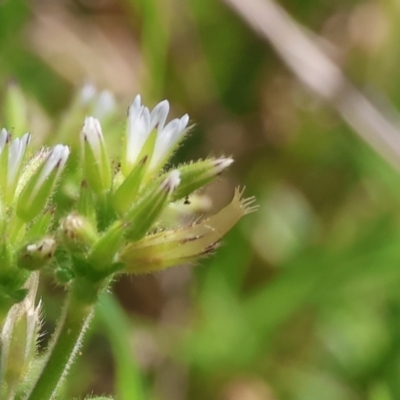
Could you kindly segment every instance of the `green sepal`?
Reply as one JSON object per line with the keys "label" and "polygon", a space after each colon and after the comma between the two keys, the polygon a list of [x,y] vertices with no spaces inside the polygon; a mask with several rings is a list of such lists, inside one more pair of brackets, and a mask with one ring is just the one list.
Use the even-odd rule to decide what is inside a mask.
{"label": "green sepal", "polygon": [[186,197],[202,187],[210,183],[221,174],[223,170],[229,166],[234,160],[227,158],[220,158],[218,159],[208,159],[181,166],[177,168],[180,174],[181,183],[172,196],[172,200],[175,201]]}
{"label": "green sepal", "polygon": [[26,233],[26,238],[29,240],[35,240],[46,235],[52,222],[53,222],[54,210],[53,208],[48,208],[36,218],[32,224],[29,228]]}
{"label": "green sepal", "polygon": [[125,239],[125,228],[123,224],[119,221],[117,221],[106,231],[92,247],[88,256],[88,261],[94,269],[99,270],[103,270],[108,269],[114,260],[115,256],[123,243]]}
{"label": "green sepal", "polygon": [[81,133],[82,137],[81,144],[83,152],[82,167],[83,165],[83,176],[92,190],[97,194],[102,194],[109,190],[112,182],[111,172],[111,168],[99,121],[92,117],[87,117]]}
{"label": "green sepal", "polygon": [[142,238],[153,225],[164,209],[168,204],[172,196],[173,192],[179,184],[179,172],[175,170],[170,172],[163,182],[147,191],[143,196],[131,209],[124,218],[126,224],[125,236],[130,241],[136,241]]}
{"label": "green sepal", "polygon": [[121,215],[128,211],[130,207],[134,201],[138,193],[144,176],[146,164],[148,158],[146,155],[133,169],[130,173],[112,195],[112,203],[118,213]]}
{"label": "green sepal", "polygon": [[12,276],[15,269],[13,263],[13,257],[12,248],[9,242],[6,237],[2,237],[0,240],[0,279],[1,281],[2,277],[6,277],[11,274]]}
{"label": "green sepal", "polygon": [[22,190],[18,198],[17,207],[17,214],[23,221],[28,222],[32,221],[41,211],[49,199],[56,181],[65,164],[69,154],[69,149],[65,146],[57,145],[49,152],[46,159],[34,173]]}
{"label": "green sepal", "polygon": [[80,188],[79,197],[76,205],[76,209],[79,214],[82,215],[95,226],[97,225],[96,216],[96,204],[94,198],[93,193],[90,189],[86,181],[82,181]]}

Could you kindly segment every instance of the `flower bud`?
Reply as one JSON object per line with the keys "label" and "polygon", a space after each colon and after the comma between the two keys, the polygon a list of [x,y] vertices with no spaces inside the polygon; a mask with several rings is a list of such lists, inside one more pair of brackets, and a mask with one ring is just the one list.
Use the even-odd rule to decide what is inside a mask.
{"label": "flower bud", "polygon": [[69,155],[69,147],[61,145],[56,145],[48,154],[46,159],[29,179],[18,198],[17,207],[17,214],[23,221],[28,222],[35,218],[43,208],[51,195],[55,184],[64,167]]}
{"label": "flower bud", "polygon": [[245,215],[252,212],[257,208],[253,206],[254,198],[242,199],[242,193],[237,189],[231,203],[214,216],[200,221],[186,227],[174,230],[168,230],[149,235],[137,242],[128,244],[122,251],[120,255],[121,262],[125,263],[125,271],[133,273],[145,273],[163,269],[171,266],[194,261],[200,257],[210,254],[217,246],[220,239]]}
{"label": "flower bud", "polygon": [[178,168],[180,174],[181,182],[173,196],[173,201],[181,199],[189,195],[198,189],[209,183],[222,173],[227,168],[233,163],[233,159],[229,158],[219,158],[217,159],[209,159],[192,163]]}
{"label": "flower bud", "polygon": [[64,244],[71,252],[79,254],[86,253],[91,246],[98,240],[98,235],[94,226],[84,217],[76,213],[71,213],[62,221],[59,230],[59,235]]}
{"label": "flower bud", "polygon": [[173,170],[168,175],[161,184],[154,189],[148,191],[133,207],[124,218],[126,225],[126,230],[125,234],[126,238],[132,241],[138,240],[143,237],[156,221],[159,216],[169,202],[174,191],[178,186],[180,182],[179,171]]}
{"label": "flower bud", "polygon": [[41,240],[35,243],[30,244],[25,246],[19,251],[17,255],[17,259],[18,267],[21,268],[33,271],[41,268],[48,264],[53,258],[57,245],[55,239],[51,237],[46,237]]}
{"label": "flower bud", "polygon": [[93,191],[98,194],[101,194],[109,190],[111,183],[111,169],[105,145],[100,123],[98,120],[92,117],[87,117],[81,132],[81,144],[83,151],[83,171],[85,179]]}
{"label": "flower bud", "polygon": [[1,334],[1,342],[2,346],[1,361],[2,380],[6,383],[6,392],[5,398],[12,398],[16,387],[28,371],[31,363],[35,355],[40,326],[40,304],[35,307],[35,301],[38,284],[38,273],[32,273],[25,286],[28,290],[28,293],[23,301],[13,306],[8,313]]}
{"label": "flower bud", "polygon": [[12,139],[10,134],[4,128],[0,133],[0,189],[4,201],[9,205],[13,201],[15,192],[20,174],[23,160],[28,145],[30,141],[30,134],[26,134],[21,138]]}

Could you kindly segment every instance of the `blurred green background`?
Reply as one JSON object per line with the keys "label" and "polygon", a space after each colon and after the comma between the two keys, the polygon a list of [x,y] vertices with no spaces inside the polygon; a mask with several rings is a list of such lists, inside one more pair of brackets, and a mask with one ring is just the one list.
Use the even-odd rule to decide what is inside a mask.
{"label": "blurred green background", "polygon": [[[259,211],[246,217],[225,239],[218,253],[196,266],[178,266],[160,274],[124,278],[114,284],[115,297],[104,296],[89,336],[64,392],[81,399],[86,394],[115,394],[119,400],[288,400],[400,400],[400,180],[398,174],[368,147],[333,112],[308,94],[296,81],[267,44],[260,40],[232,11],[216,0],[2,0],[0,4],[0,85],[3,89],[11,78],[16,79],[31,100],[32,130],[35,137],[51,133],[54,122],[60,120],[78,88],[87,81],[115,93],[122,116],[109,134],[124,130],[124,111],[138,92],[149,107],[166,97],[171,102],[173,116],[188,112],[196,127],[176,156],[176,162],[214,155],[232,155],[236,161],[228,173],[204,192],[213,200],[213,208],[219,209],[230,200],[235,185],[246,185],[246,193],[257,197]],[[400,110],[400,80],[399,69],[400,5],[394,0],[363,1],[359,0],[285,0],[281,2],[294,18],[331,43],[336,63],[377,102],[386,97]],[[46,322],[43,347],[52,331],[64,293],[50,280],[43,283]]]}

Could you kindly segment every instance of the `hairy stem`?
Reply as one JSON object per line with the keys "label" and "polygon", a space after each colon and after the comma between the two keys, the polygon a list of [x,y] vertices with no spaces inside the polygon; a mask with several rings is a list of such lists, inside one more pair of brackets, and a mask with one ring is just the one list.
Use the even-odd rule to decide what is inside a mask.
{"label": "hairy stem", "polygon": [[78,285],[72,287],[63,312],[62,318],[59,322],[48,351],[48,358],[40,375],[27,397],[26,400],[50,400],[55,398],[58,390],[68,371],[74,360],[77,353],[81,346],[83,337],[91,320],[97,296],[93,296],[92,301],[87,301],[91,299],[80,297],[81,291]]}

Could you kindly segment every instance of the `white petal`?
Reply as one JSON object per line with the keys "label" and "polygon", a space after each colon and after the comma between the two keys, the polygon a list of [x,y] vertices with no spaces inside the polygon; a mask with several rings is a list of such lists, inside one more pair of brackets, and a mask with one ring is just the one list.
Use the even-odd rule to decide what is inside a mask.
{"label": "white petal", "polygon": [[150,113],[147,107],[141,106],[137,111],[136,107],[133,103],[129,110],[127,133],[126,154],[126,160],[128,165],[132,165],[136,160],[140,153],[151,131],[150,128]]}
{"label": "white petal", "polygon": [[165,122],[169,112],[170,106],[168,101],[164,100],[157,104],[155,108],[152,110],[150,118],[150,130],[154,129],[155,126],[158,125],[158,130],[162,130],[164,128]]}
{"label": "white petal", "polygon": [[184,115],[181,119],[175,119],[171,121],[165,126],[163,130],[158,131],[157,137],[153,154],[150,164],[149,168],[150,170],[158,166],[164,159],[173,148],[183,135],[189,119],[188,115]]}
{"label": "white petal", "polygon": [[32,196],[36,195],[37,192],[43,184],[45,180],[49,177],[53,170],[57,168],[57,175],[59,175],[63,169],[69,155],[69,150],[68,146],[57,144],[53,149],[48,156],[40,175],[36,183],[36,185],[32,192]]}
{"label": "white petal", "polygon": [[176,188],[180,183],[180,172],[177,170],[172,170],[168,175],[162,183],[161,186],[161,190],[165,190],[169,193],[170,193],[176,189]]}
{"label": "white petal", "polygon": [[8,167],[7,186],[11,186],[13,185],[21,166],[22,161],[28,144],[29,144],[31,136],[28,132],[22,138],[18,138],[13,141],[10,147],[9,152]]}
{"label": "white petal", "polygon": [[235,161],[231,158],[219,158],[214,161],[215,172],[214,170],[215,175],[216,174],[220,174],[221,173],[233,163]]}
{"label": "white petal", "polygon": [[9,134],[5,128],[2,128],[0,132],[0,155],[1,153],[1,152],[7,142]]}
{"label": "white petal", "polygon": [[137,95],[129,108],[129,115],[133,115],[136,112],[141,108],[141,96],[139,95]]}
{"label": "white petal", "polygon": [[104,141],[100,122],[96,118],[90,117],[86,117],[85,120],[84,125],[81,132],[81,141],[87,141],[92,150],[95,155],[99,158],[101,157],[101,143]]}

